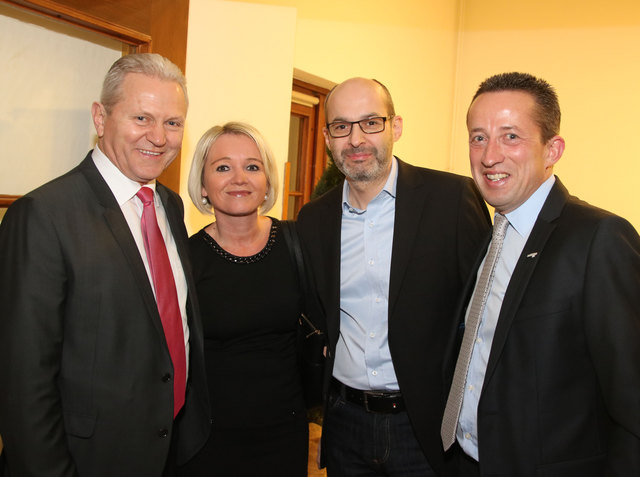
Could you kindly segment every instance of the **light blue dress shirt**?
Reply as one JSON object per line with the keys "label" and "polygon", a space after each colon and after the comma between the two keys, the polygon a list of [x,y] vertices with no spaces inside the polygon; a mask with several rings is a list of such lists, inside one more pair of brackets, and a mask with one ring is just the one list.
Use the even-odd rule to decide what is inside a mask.
{"label": "light blue dress shirt", "polygon": [[[532,230],[541,209],[555,181],[553,174],[530,196],[528,200],[515,210],[505,215],[509,222],[501,252],[496,264],[493,280],[479,327],[476,341],[473,349],[465,386],[463,401],[456,434],[457,439],[464,452],[478,461],[478,454],[477,410],[493,340],[504,296],[515,267]],[[484,259],[478,271],[478,280],[484,263]],[[469,311],[468,306],[466,321]]]}
{"label": "light blue dress shirt", "polygon": [[396,188],[398,171],[397,161],[394,156],[388,179],[380,193],[368,204],[366,210],[359,210],[349,204],[349,183],[344,181],[341,235],[340,305],[340,331],[337,344],[333,375],[341,382],[356,389],[369,390],[399,390],[388,344],[388,309],[389,281],[394,228]]}

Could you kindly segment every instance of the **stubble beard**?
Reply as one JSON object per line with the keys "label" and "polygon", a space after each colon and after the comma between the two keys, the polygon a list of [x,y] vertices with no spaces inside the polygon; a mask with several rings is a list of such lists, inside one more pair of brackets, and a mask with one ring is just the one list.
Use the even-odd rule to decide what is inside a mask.
{"label": "stubble beard", "polygon": [[[391,159],[386,147],[379,151],[374,147],[362,147],[358,148],[349,148],[339,151],[332,151],[335,164],[340,171],[352,182],[360,182],[364,183],[377,181],[387,174]],[[363,168],[349,164],[347,156],[353,154],[364,153],[362,152],[371,153],[375,160],[368,164],[367,168]]]}

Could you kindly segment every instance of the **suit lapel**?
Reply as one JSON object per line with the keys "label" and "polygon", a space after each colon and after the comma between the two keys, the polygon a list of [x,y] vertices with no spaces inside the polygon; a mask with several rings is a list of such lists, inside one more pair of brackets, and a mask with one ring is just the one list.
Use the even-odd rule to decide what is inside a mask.
{"label": "suit lapel", "polygon": [[568,198],[568,193],[557,177],[556,181],[542,208],[530,235],[525,245],[514,270],[504,297],[491,349],[485,377],[485,382],[490,378],[499,360],[511,327],[538,261],[539,256],[544,253],[544,246],[556,227],[555,221],[559,216]]}
{"label": "suit lapel", "polygon": [[162,184],[156,182],[156,190],[163,204],[169,227],[175,242],[179,256],[186,275],[190,270],[189,252],[188,248],[187,235],[182,214],[182,207]]}
{"label": "suit lapel", "polygon": [[[197,292],[192,270],[190,256],[187,233],[183,217],[183,205],[181,201],[160,183],[156,183],[156,190],[163,204],[169,228],[173,236],[184,273],[187,286],[187,298],[186,307],[189,332],[189,368],[188,387],[195,377],[205,372],[200,363],[203,359],[203,345],[202,341],[203,333],[198,302],[196,298]],[[204,394],[203,388],[199,391]]]}
{"label": "suit lapel", "polygon": [[78,168],[85,177],[99,204],[103,209],[103,216],[107,225],[127,260],[135,280],[139,288],[141,296],[157,331],[162,340],[165,340],[164,334],[153,291],[143,261],[125,218],[113,194],[94,164],[90,152]]}
{"label": "suit lapel", "polygon": [[428,191],[419,175],[411,173],[412,167],[398,159],[398,177],[397,182],[394,226],[389,289],[389,317],[391,317],[394,306],[399,294],[404,274],[408,267],[408,263],[411,257],[418,228],[415,224],[420,223],[420,216],[424,208],[418,205],[425,202]]}
{"label": "suit lapel", "polygon": [[[342,200],[343,182],[326,194],[326,199],[322,201],[322,222],[318,229],[322,248],[322,260],[327,262],[318,264],[326,274],[325,279],[315,284],[320,291],[319,296],[326,318],[328,331],[330,335],[330,343],[337,343],[339,329],[340,311],[340,279],[341,245]],[[321,276],[322,271],[316,270],[317,276]]]}
{"label": "suit lapel", "polygon": [[458,357],[466,325],[465,320],[468,306],[469,306],[476,283],[479,268],[483,261],[488,249],[492,237],[491,230],[485,238],[476,258],[476,260],[469,276],[464,286],[456,307],[456,311],[454,316],[458,319],[456,331],[448,345],[445,353],[444,368],[444,375],[449,376],[449,380],[453,378],[453,374]]}
{"label": "suit lapel", "polygon": [[[187,310],[194,312],[198,302],[191,299],[196,295],[196,291],[189,254],[188,237],[184,223],[182,203],[173,196],[166,187],[159,183],[156,183],[156,190],[163,204],[169,228],[173,237],[185,276],[188,291],[187,298]],[[191,315],[194,313],[188,313],[188,319],[191,327]]]}
{"label": "suit lapel", "polygon": [[464,286],[462,294],[462,298],[458,303],[456,310],[456,315],[459,319],[459,328],[461,332],[464,332],[467,309],[470,304],[477,280],[479,270],[488,251],[492,236],[491,230],[483,240],[483,244],[472,268],[469,277]]}

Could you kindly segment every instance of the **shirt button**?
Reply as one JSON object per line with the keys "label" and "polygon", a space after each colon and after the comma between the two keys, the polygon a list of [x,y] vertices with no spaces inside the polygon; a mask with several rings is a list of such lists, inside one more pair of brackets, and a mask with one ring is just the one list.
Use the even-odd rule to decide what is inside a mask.
{"label": "shirt button", "polygon": [[380,303],[381,302],[381,298],[377,297],[375,300],[376,303]]}
{"label": "shirt button", "polygon": [[465,439],[471,439],[471,434],[468,432],[464,434]]}
{"label": "shirt button", "polygon": [[375,336],[375,332],[370,332],[369,336],[370,338],[374,338]]}
{"label": "shirt button", "polygon": [[478,337],[476,340],[477,343],[481,344],[483,342],[482,338]]}
{"label": "shirt button", "polygon": [[374,265],[374,263],[375,263],[373,259],[370,259],[368,263],[370,264],[368,265]]}
{"label": "shirt button", "polygon": [[168,435],[168,430],[163,428],[158,431],[158,436],[161,438],[166,438]]}
{"label": "shirt button", "polygon": [[169,373],[167,373],[163,375],[161,379],[162,379],[162,381],[166,383],[171,381],[171,374]]}
{"label": "shirt button", "polygon": [[372,370],[372,375],[375,376],[377,376],[378,373],[375,369],[373,372]]}
{"label": "shirt button", "polygon": [[372,221],[368,224],[370,228],[373,228],[374,226],[374,222]]}
{"label": "shirt button", "polygon": [[469,390],[472,391],[473,391],[474,387],[471,383],[468,387]]}

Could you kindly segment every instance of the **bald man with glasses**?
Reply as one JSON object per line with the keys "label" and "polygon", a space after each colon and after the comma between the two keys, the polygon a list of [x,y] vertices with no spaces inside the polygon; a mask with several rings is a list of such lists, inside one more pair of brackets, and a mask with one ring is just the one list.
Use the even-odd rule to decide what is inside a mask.
{"label": "bald man with glasses", "polygon": [[440,424],[444,407],[443,357],[446,346],[456,336],[455,306],[490,223],[483,200],[470,179],[447,173],[412,166],[393,156],[393,145],[402,135],[403,119],[396,113],[388,89],[378,81],[355,77],[336,86],[327,97],[325,139],[336,165],[345,175],[347,180],[301,210],[297,222],[319,302],[325,314],[328,345],[325,384],[326,403],[323,430],[322,459],[330,476],[443,476],[445,464],[440,437]]}

